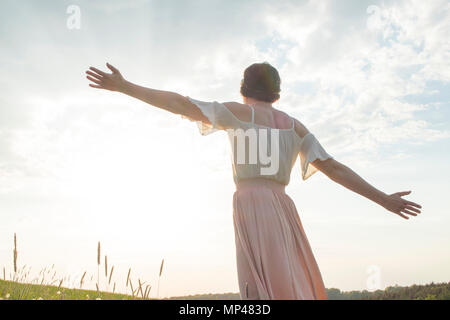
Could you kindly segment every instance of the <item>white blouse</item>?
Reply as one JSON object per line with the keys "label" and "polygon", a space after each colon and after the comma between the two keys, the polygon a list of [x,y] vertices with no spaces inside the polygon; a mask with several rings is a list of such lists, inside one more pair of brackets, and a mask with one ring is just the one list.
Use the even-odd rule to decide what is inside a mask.
{"label": "white blouse", "polygon": [[[266,178],[274,180],[286,186],[290,180],[290,174],[298,156],[300,156],[302,179],[305,180],[319,170],[310,164],[316,159],[325,160],[333,157],[328,154],[312,133],[307,133],[304,137],[300,137],[294,129],[294,120],[292,120],[292,127],[288,129],[276,129],[254,123],[254,111],[252,107],[252,122],[247,122],[239,120],[225,105],[216,101],[210,102],[201,101],[185,96],[198,107],[211,124],[196,121],[201,135],[207,135],[218,130],[226,130],[232,149],[232,157],[233,177],[236,185],[240,180],[254,178]],[[192,121],[189,117],[181,116]]]}

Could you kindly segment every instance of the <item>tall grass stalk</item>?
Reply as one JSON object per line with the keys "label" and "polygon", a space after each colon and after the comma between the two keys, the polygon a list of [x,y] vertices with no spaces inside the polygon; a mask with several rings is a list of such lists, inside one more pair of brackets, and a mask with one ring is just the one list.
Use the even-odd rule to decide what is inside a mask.
{"label": "tall grass stalk", "polygon": [[134,296],[134,291],[131,279],[129,281],[132,294],[133,298]]}
{"label": "tall grass stalk", "polygon": [[98,267],[97,280],[97,284],[99,284],[99,272],[101,260],[101,245],[99,240],[98,244],[97,253],[97,263]]}
{"label": "tall grass stalk", "polygon": [[161,266],[160,265],[160,270],[158,280],[157,294],[157,298],[159,298],[159,288],[160,280],[163,270],[164,263],[164,259],[162,259]]}
{"label": "tall grass stalk", "polygon": [[128,275],[127,276],[126,287],[128,287],[128,284],[130,281],[131,268],[129,268]]}
{"label": "tall grass stalk", "polygon": [[84,280],[84,279],[86,275],[86,271],[85,271],[82,276],[80,282],[80,288],[81,290]]}
{"label": "tall grass stalk", "polygon": [[144,292],[143,294],[142,284],[140,280],[141,279],[138,279],[139,287],[137,292],[139,293],[140,290],[142,298],[144,298]]}
{"label": "tall grass stalk", "polygon": [[17,271],[17,261],[18,255],[17,246],[17,242],[16,233],[14,233],[14,242],[13,259],[14,274],[14,278],[15,278]]}
{"label": "tall grass stalk", "polygon": [[108,268],[107,257],[105,254],[105,277],[108,277]]}
{"label": "tall grass stalk", "polygon": [[108,264],[107,255],[105,255],[105,282],[106,290],[110,289],[109,288],[107,285],[108,275]]}
{"label": "tall grass stalk", "polygon": [[152,287],[149,285],[146,286],[144,297],[145,295],[145,299],[148,299],[150,292]]}
{"label": "tall grass stalk", "polygon": [[114,269],[114,266],[112,266],[110,272],[110,274],[108,284],[112,283],[111,282],[112,277]]}

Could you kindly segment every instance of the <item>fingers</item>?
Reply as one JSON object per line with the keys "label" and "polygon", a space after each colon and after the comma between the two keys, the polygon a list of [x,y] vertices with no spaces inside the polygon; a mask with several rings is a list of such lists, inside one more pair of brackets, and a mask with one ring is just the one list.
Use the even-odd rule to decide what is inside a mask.
{"label": "fingers", "polygon": [[120,73],[119,70],[110,64],[108,63],[106,63],[106,66],[114,73]]}
{"label": "fingers", "polygon": [[396,209],[392,210],[390,210],[401,217],[405,219],[409,219],[408,215],[409,216],[416,216],[421,213],[421,210],[422,206],[416,203],[406,200],[400,197],[405,196],[411,194],[412,191],[401,191],[403,192],[398,192],[391,195],[391,198],[393,195],[393,199],[396,204],[395,205]]}
{"label": "fingers", "polygon": [[94,67],[90,67],[89,69],[104,77],[107,76],[107,73],[104,72]]}
{"label": "fingers", "polygon": [[103,86],[93,84],[89,84],[89,86],[94,88],[101,89],[106,89],[102,87]]}
{"label": "fingers", "polygon": [[409,210],[420,214],[421,212],[421,211],[413,207],[413,206],[408,205],[404,208]]}
{"label": "fingers", "polygon": [[413,216],[417,216],[417,213],[415,213],[409,210],[405,209],[404,209],[400,211],[406,214],[412,215]]}
{"label": "fingers", "polygon": [[422,206],[416,203],[406,200],[404,200],[407,205],[414,206],[418,208],[422,208]]}
{"label": "fingers", "polygon": [[395,213],[397,214],[401,217],[407,220],[410,219],[408,217],[404,215],[400,212],[399,213]]}
{"label": "fingers", "polygon": [[87,74],[99,80],[103,80],[104,77],[95,73],[90,71],[86,71],[86,75]]}
{"label": "fingers", "polygon": [[86,78],[95,83],[101,85],[102,83],[101,81],[94,78],[90,76],[87,76]]}

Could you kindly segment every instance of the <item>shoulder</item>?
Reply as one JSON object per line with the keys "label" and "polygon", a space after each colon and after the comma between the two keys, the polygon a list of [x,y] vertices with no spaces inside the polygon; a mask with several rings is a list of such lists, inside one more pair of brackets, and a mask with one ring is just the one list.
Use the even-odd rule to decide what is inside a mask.
{"label": "shoulder", "polygon": [[309,131],[305,125],[302,122],[295,118],[291,116],[285,112],[281,110],[276,109],[276,113],[277,112],[284,115],[285,116],[289,119],[293,119],[294,121],[294,127],[295,131],[300,138],[302,138],[309,133]]}
{"label": "shoulder", "polygon": [[242,121],[247,122],[251,121],[251,109],[248,105],[236,102],[225,102],[223,103],[222,103],[235,117]]}
{"label": "shoulder", "polygon": [[303,123],[302,123],[298,120],[294,118],[293,117],[294,121],[294,128],[298,136],[302,138],[309,133],[309,131]]}

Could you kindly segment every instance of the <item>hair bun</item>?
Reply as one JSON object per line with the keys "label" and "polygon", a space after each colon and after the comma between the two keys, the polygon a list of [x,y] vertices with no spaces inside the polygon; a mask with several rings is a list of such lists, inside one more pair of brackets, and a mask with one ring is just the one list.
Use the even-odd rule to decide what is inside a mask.
{"label": "hair bun", "polygon": [[244,72],[244,77],[241,81],[241,94],[246,97],[251,97],[261,101],[271,102],[272,103],[279,99],[281,79],[277,70],[267,62],[255,63],[248,67]]}

